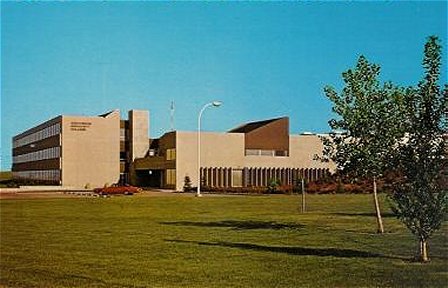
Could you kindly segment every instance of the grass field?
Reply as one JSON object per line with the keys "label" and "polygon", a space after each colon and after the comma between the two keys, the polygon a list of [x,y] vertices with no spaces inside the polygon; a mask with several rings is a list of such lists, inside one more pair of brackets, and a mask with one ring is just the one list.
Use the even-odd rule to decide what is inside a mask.
{"label": "grass field", "polygon": [[[1,271],[0,286],[13,287],[414,287],[446,287],[448,280],[448,229],[446,225],[430,242],[430,254],[432,261],[428,264],[413,263],[411,259],[416,248],[416,242],[406,229],[384,208],[386,233],[380,236],[374,233],[376,225],[372,212],[371,195],[316,195],[308,197],[308,213],[299,214],[300,200],[299,196],[209,196],[198,198],[188,195],[144,197],[140,195],[134,197],[13,200],[1,200]],[[383,198],[383,207],[387,206]]]}

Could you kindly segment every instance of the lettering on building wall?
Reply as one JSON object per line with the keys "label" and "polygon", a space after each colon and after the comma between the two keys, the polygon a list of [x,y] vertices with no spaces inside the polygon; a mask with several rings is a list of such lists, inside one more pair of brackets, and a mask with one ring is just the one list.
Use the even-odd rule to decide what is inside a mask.
{"label": "lettering on building wall", "polygon": [[90,122],[85,122],[73,121],[75,122],[70,122],[70,130],[75,131],[85,131],[93,124]]}

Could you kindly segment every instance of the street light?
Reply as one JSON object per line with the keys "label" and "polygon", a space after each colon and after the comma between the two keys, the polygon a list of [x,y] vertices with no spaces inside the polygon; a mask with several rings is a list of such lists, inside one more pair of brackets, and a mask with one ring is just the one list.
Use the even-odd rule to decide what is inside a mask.
{"label": "street light", "polygon": [[201,175],[200,171],[201,165],[201,149],[200,151],[201,143],[201,120],[202,114],[206,108],[213,106],[214,107],[218,107],[222,105],[222,101],[214,101],[204,105],[200,111],[198,117],[198,137],[197,135],[198,141],[198,146],[197,144],[198,149],[197,153],[198,155],[198,159],[197,164],[198,162],[197,171],[198,180],[197,185],[197,192],[196,196],[201,198],[201,190],[200,192],[201,184]]}

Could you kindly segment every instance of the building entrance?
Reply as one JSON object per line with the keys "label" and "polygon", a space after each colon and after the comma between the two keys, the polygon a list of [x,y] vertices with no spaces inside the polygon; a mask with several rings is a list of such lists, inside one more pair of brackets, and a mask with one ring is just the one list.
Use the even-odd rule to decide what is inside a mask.
{"label": "building entrance", "polygon": [[137,181],[137,185],[143,187],[162,188],[163,170],[152,169],[150,170],[136,170]]}

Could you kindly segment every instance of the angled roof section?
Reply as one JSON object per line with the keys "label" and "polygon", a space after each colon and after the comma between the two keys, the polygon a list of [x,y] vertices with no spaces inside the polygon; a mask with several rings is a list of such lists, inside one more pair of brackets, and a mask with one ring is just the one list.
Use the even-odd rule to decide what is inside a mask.
{"label": "angled roof section", "polygon": [[119,113],[119,110],[118,109],[114,109],[114,110],[106,112],[106,113],[98,115],[98,117],[107,118],[112,115],[115,114]]}
{"label": "angled roof section", "polygon": [[271,119],[258,121],[246,123],[239,126],[228,131],[228,133],[248,133],[252,131],[265,126],[276,121],[287,118],[289,117],[279,117],[281,118],[277,118]]}
{"label": "angled roof section", "polygon": [[245,141],[245,149],[268,150],[282,151],[282,155],[289,155],[289,117],[281,117],[277,118],[253,122],[242,125],[229,131],[229,133],[244,133]]}

